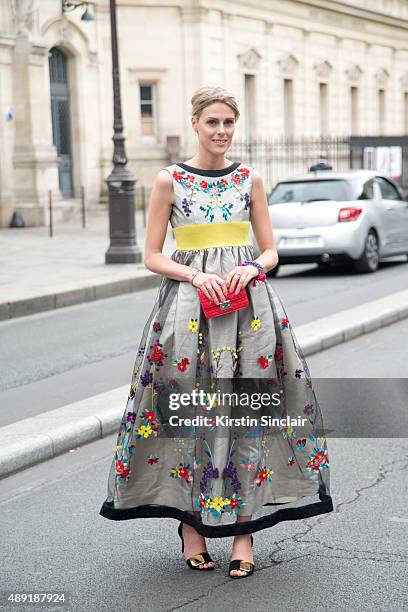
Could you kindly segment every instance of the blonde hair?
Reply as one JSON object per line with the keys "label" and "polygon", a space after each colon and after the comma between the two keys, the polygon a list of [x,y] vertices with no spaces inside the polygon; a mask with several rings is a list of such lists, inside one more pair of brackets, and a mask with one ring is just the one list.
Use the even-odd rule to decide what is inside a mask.
{"label": "blonde hair", "polygon": [[233,110],[236,121],[239,118],[240,114],[236,100],[232,94],[222,87],[218,86],[204,86],[197,90],[196,90],[191,99],[192,109],[192,116],[195,116],[198,120],[204,108],[216,102],[221,102],[229,106]]}

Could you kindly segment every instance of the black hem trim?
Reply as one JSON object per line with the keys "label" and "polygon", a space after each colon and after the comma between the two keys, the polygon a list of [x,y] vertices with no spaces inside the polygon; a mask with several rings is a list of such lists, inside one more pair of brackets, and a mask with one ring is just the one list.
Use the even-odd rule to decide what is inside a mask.
{"label": "black hem trim", "polygon": [[[172,518],[186,523],[192,526],[203,536],[207,538],[228,537],[253,533],[273,526],[280,522],[291,520],[299,520],[330,512],[334,510],[331,496],[319,492],[319,501],[300,507],[278,509],[272,514],[247,522],[226,524],[221,526],[213,526],[204,524],[188,512],[173,507],[158,505],[146,505],[125,509],[115,509],[113,502],[104,502],[99,513],[104,518],[118,521],[139,518]],[[265,506],[277,506],[285,504],[265,504]]]}
{"label": "black hem trim", "polygon": [[193,167],[184,163],[180,162],[181,163],[176,163],[176,165],[191,173],[203,176],[215,177],[219,177],[227,175],[234,171],[240,164],[240,162],[235,162],[226,168],[214,170],[206,170]]}

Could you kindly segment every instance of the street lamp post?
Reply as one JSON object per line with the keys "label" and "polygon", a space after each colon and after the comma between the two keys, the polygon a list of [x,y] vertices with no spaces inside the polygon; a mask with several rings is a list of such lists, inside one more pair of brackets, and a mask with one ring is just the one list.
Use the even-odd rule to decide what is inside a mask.
{"label": "street lamp post", "polygon": [[[140,263],[142,259],[142,252],[138,246],[136,241],[134,200],[135,196],[135,179],[127,167],[127,160],[123,127],[121,101],[116,16],[116,0],[110,0],[111,45],[112,55],[112,72],[114,112],[113,135],[114,151],[112,160],[114,168],[106,180],[109,194],[109,213],[110,245],[105,254],[105,263]],[[89,20],[88,2],[80,0],[62,0],[63,11],[72,10],[81,6],[86,6],[86,10],[82,18],[86,15],[85,20]]]}

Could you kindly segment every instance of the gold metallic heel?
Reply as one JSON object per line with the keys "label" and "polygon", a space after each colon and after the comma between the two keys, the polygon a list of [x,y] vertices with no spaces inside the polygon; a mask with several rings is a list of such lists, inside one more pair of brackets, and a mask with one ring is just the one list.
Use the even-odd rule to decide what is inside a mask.
{"label": "gold metallic heel", "polygon": [[[192,569],[201,571],[213,570],[215,566],[211,567],[204,568],[201,570],[198,567],[206,563],[214,563],[208,552],[206,551],[193,556],[186,560],[187,565]],[[183,524],[181,521],[178,528],[178,533],[182,541],[182,554],[184,551],[184,540],[182,530]]]}

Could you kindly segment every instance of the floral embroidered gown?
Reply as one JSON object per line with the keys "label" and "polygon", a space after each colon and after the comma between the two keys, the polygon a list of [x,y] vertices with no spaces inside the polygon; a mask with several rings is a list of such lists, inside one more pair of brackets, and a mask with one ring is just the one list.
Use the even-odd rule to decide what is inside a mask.
{"label": "floral embroidered gown", "polygon": [[[114,521],[145,517],[172,517],[189,523],[207,538],[254,532],[285,520],[301,519],[334,510],[329,488],[329,460],[321,413],[313,388],[307,365],[283,306],[272,286],[272,280],[250,282],[246,287],[249,303],[246,308],[208,319],[203,314],[196,288],[190,283],[163,277],[154,304],[143,331],[133,371],[129,394],[119,430],[108,480],[108,493],[100,511],[101,515]],[[180,163],[166,166],[173,179],[174,198],[170,219],[172,227],[203,224],[203,232],[212,224],[225,224],[250,220],[253,168],[236,162],[223,170],[202,170]],[[223,277],[241,261],[254,259],[252,244],[175,251],[171,260]],[[252,400],[261,396],[279,398],[277,406],[267,402],[261,406]],[[189,393],[186,405],[172,406],[171,399]],[[238,524],[236,515],[252,516]],[[289,417],[285,424],[268,421]]]}

